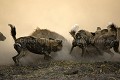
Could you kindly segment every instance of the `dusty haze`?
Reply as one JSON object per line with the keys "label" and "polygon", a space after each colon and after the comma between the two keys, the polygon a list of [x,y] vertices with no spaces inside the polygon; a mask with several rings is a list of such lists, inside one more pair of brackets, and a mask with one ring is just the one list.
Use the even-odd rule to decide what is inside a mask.
{"label": "dusty haze", "polygon": [[108,22],[113,22],[119,26],[120,26],[120,4],[120,0],[0,0],[0,30],[7,38],[4,42],[0,42],[0,64],[4,64],[13,63],[11,57],[17,54],[13,47],[13,43],[14,43],[12,38],[10,35],[10,29],[8,25],[8,23],[14,24],[16,26],[17,30],[17,37],[28,35],[37,27],[50,29],[51,30],[56,32],[62,35],[71,41],[72,39],[68,32],[75,23],[79,24],[81,29],[85,29],[91,31],[95,31],[97,26],[99,26],[103,28],[105,28]]}

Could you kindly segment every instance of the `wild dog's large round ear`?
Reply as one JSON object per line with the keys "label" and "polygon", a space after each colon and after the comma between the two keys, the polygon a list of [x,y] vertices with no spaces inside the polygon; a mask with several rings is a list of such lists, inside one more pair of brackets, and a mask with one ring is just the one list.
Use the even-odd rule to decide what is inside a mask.
{"label": "wild dog's large round ear", "polygon": [[101,30],[101,28],[99,27],[97,27],[97,31]]}

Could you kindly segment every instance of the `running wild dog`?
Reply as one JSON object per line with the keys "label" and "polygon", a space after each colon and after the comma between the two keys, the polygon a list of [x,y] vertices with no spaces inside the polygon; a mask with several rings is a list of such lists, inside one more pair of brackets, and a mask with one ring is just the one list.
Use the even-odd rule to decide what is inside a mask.
{"label": "running wild dog", "polygon": [[118,33],[119,32],[119,28],[113,23],[112,23],[108,25],[107,28],[108,29],[104,29],[100,31],[102,33],[98,34],[95,33],[96,36],[97,34],[97,37],[94,37],[94,45],[98,47],[100,51],[105,52],[106,52],[111,55],[111,59],[114,55],[114,53],[109,49],[112,49],[112,47],[115,52],[120,54],[119,47],[119,39],[116,38],[119,36],[120,36]]}
{"label": "running wild dog", "polygon": [[19,59],[25,56],[26,54],[21,53],[22,51],[27,50],[33,53],[37,54],[44,55],[44,59],[49,60],[51,58],[50,53],[52,52],[56,52],[61,50],[63,46],[62,41],[63,40],[59,40],[50,38],[49,39],[45,38],[36,38],[31,36],[21,37],[17,39],[16,38],[16,30],[15,26],[11,25],[13,24],[8,24],[11,28],[11,34],[15,42],[14,45],[15,50],[19,53],[17,55],[13,57],[13,60],[17,66],[18,65],[20,64]]}
{"label": "running wild dog", "polygon": [[87,49],[89,45],[93,46],[98,52],[100,55],[101,53],[97,47],[93,44],[92,44],[91,40],[94,38],[95,32],[94,34],[88,31],[84,30],[76,30],[80,28],[79,27],[78,25],[74,25],[70,32],[69,32],[72,36],[74,38],[72,42],[72,46],[70,52],[71,55],[72,51],[74,48],[75,47],[77,46],[82,49],[82,55],[80,56],[84,57],[83,56],[86,52],[89,53]]}

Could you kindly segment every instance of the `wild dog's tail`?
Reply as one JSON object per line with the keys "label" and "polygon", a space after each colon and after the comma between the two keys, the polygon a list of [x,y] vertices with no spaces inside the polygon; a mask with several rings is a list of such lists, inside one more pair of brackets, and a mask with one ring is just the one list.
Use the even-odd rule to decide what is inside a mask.
{"label": "wild dog's tail", "polygon": [[117,40],[120,41],[120,27],[118,27],[117,30]]}
{"label": "wild dog's tail", "polygon": [[117,31],[117,25],[113,24],[115,23],[109,22],[109,25],[106,27],[111,30],[110,31],[118,32]]}
{"label": "wild dog's tail", "polygon": [[70,32],[69,32],[72,36],[74,38],[75,33],[78,31],[79,27],[78,23],[77,25],[76,23],[73,27],[72,25],[72,28]]}
{"label": "wild dog's tail", "polygon": [[15,26],[11,25],[13,24],[9,24],[7,25],[11,27],[11,35],[13,38],[15,42],[16,39],[16,30]]}

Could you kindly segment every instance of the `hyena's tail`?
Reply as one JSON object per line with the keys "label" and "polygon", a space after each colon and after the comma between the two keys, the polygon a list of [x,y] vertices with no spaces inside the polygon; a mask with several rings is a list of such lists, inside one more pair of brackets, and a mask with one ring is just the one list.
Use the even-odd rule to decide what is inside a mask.
{"label": "hyena's tail", "polygon": [[11,25],[13,24],[9,24],[7,25],[11,27],[11,35],[13,38],[15,42],[16,39],[16,30],[15,26]]}

